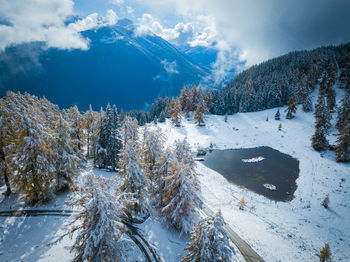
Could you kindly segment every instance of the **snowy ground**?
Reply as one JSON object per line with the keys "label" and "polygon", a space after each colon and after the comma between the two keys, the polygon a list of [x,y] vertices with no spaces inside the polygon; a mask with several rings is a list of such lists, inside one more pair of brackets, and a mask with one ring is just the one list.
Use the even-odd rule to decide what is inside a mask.
{"label": "snowy ground", "polygon": [[[67,262],[72,260],[73,254],[69,252],[69,247],[73,245],[73,240],[68,237],[64,237],[60,243],[53,245],[49,245],[66,232],[65,226],[71,218],[67,217],[51,216],[39,216],[37,217],[0,217],[0,261],[17,262],[21,261],[30,262],[40,261],[43,262]],[[162,259],[168,262],[177,262],[184,253],[183,249],[189,240],[189,235],[184,235],[180,236],[179,233],[166,227],[155,218],[150,218],[146,222],[139,226],[141,233],[149,243],[153,245]],[[9,198],[5,199],[2,194],[7,190],[5,186],[0,189],[0,211],[26,209],[70,209],[64,203],[67,199],[69,193],[59,195],[51,201],[44,204],[38,207],[27,207],[18,195],[13,195]],[[80,181],[82,181],[86,175],[92,172],[96,175],[109,178],[113,177],[115,173],[100,169],[93,169],[91,163],[88,163],[87,167],[81,171]],[[132,262],[136,261],[140,262],[145,260],[139,249],[134,246],[128,255],[128,261]]]}
{"label": "snowy ground", "polygon": [[[232,184],[219,174],[198,162],[197,167],[201,184],[203,200],[214,210],[221,209],[227,223],[267,261],[318,261],[317,254],[327,242],[330,245],[333,261],[350,261],[350,208],[349,204],[350,194],[350,164],[336,163],[334,152],[327,152],[320,154],[312,149],[310,140],[314,130],[314,120],[313,113],[304,113],[299,109],[294,119],[286,120],[283,113],[280,121],[273,120],[277,109],[272,109],[259,112],[249,113],[240,113],[228,117],[228,121],[224,123],[224,116],[207,115],[205,127],[198,127],[190,120],[184,120],[179,128],[173,127],[169,121],[157,124],[167,136],[167,145],[171,145],[174,140],[186,137],[194,152],[199,148],[205,148],[212,144],[218,149],[239,148],[247,148],[261,146],[269,146],[300,160],[300,173],[297,183],[298,187],[291,202],[275,202],[241,187]],[[330,198],[330,207],[326,210],[320,203],[328,193]],[[243,196],[247,204],[245,210],[239,210],[237,204]],[[337,131],[333,129],[329,139],[333,143],[336,138],[333,134]],[[282,130],[278,132],[278,126],[281,122]],[[286,108],[280,108],[281,112]]]}
{"label": "snowy ground", "polygon": [[[330,244],[333,261],[350,261],[350,208],[349,204],[350,194],[350,164],[335,163],[334,152],[319,153],[312,150],[310,140],[314,130],[314,118],[312,113],[303,113],[300,109],[293,120],[286,120],[283,113],[280,121],[274,121],[274,115],[277,109],[273,109],[252,113],[242,113],[229,116],[226,124],[223,116],[207,115],[205,127],[198,127],[190,120],[184,120],[180,128],[173,127],[169,121],[157,124],[167,136],[167,145],[171,145],[176,140],[186,137],[195,152],[199,148],[205,148],[212,144],[218,149],[243,148],[262,146],[269,146],[300,160],[300,173],[297,183],[298,187],[291,202],[276,202],[230,183],[218,173],[197,162],[197,168],[202,189],[202,197],[208,206],[214,210],[221,209],[226,222],[267,261],[319,261],[316,255],[326,243]],[[64,225],[69,218],[63,217],[0,217],[0,261],[70,261],[73,257],[65,247],[70,246],[73,242],[67,237],[58,245],[46,246],[64,231]],[[165,227],[155,219],[150,219],[140,227],[146,238],[155,245],[164,261],[178,261],[189,236],[181,236]],[[8,199],[0,198],[0,210],[28,208],[15,195]],[[43,205],[40,209],[65,209],[64,203],[68,194],[62,194],[50,202]],[[114,173],[90,168],[81,171],[82,177],[91,172],[97,175],[112,177]],[[330,207],[326,210],[320,203],[328,193],[330,198]],[[243,210],[239,210],[237,203],[243,196],[248,206]],[[332,129],[329,139],[334,144],[336,130]],[[278,132],[278,126],[281,122],[282,130]],[[142,261],[135,252],[134,257]],[[285,108],[280,108],[282,113]],[[5,186],[0,191],[5,191]]]}

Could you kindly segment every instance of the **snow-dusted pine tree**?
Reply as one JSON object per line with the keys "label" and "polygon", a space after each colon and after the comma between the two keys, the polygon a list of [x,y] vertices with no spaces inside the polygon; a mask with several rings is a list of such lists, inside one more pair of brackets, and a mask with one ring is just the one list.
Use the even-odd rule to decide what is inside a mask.
{"label": "snow-dusted pine tree", "polygon": [[109,104],[107,104],[106,112],[103,117],[99,134],[99,142],[96,163],[99,167],[103,167],[110,168],[115,171],[116,167],[116,164],[119,158],[120,151],[122,147],[121,134],[121,125],[118,113],[117,114],[117,109],[115,105],[111,108]]}
{"label": "snow-dusted pine tree", "polygon": [[238,261],[235,255],[236,254],[234,249],[230,242],[229,238],[225,229],[224,228],[224,220],[220,211],[213,216],[205,218],[200,220],[195,228],[191,233],[191,242],[187,243],[187,247],[184,249],[188,252],[186,256],[182,258],[181,262],[221,262]]}
{"label": "snow-dusted pine tree", "polygon": [[54,153],[56,173],[56,191],[68,189],[66,188],[73,183],[74,178],[78,173],[77,169],[80,159],[76,154],[73,148],[73,144],[71,138],[69,134],[69,126],[62,116],[56,123],[55,131],[56,133],[55,142]]}
{"label": "snow-dusted pine tree", "polygon": [[278,109],[275,115],[275,120],[280,120],[280,110]]}
{"label": "snow-dusted pine tree", "polygon": [[115,180],[109,180],[90,175],[86,177],[86,183],[81,187],[76,188],[76,193],[70,199],[67,204],[73,207],[78,207],[80,211],[70,223],[71,229],[70,235],[75,237],[74,243],[70,251],[75,253],[74,262],[80,262],[87,261],[91,262],[98,261],[127,261],[126,255],[130,241],[122,237],[128,230],[122,222],[122,218],[127,216],[123,211],[124,204],[121,198],[116,197],[115,188],[119,187],[115,184]]}
{"label": "snow-dusted pine tree", "polygon": [[149,194],[148,196],[149,181],[143,170],[141,158],[141,146],[138,140],[138,125],[136,120],[128,116],[124,118],[122,129],[123,147],[118,164],[119,170],[119,174],[123,179],[123,184],[121,187],[122,192],[129,193],[130,197],[128,207],[131,211],[134,211],[139,214],[147,214],[149,209]]}
{"label": "snow-dusted pine tree", "polygon": [[336,126],[338,130],[338,136],[336,150],[336,158],[337,162],[345,162],[350,161],[350,76],[345,91],[345,92],[341,107],[339,107],[338,112],[338,114]]}

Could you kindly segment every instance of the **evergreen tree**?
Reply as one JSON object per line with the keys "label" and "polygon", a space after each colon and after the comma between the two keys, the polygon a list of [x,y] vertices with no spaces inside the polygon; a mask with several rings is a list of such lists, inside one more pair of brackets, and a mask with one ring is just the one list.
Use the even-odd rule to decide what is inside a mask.
{"label": "evergreen tree", "polygon": [[169,113],[171,120],[176,127],[180,127],[181,123],[181,108],[179,102],[173,98],[172,99],[170,104]]}
{"label": "evergreen tree", "polygon": [[97,156],[95,156],[97,148],[98,138],[98,134],[100,126],[100,114],[92,110],[92,108],[90,104],[89,106],[89,110],[86,111],[84,115],[86,127],[85,125],[86,132],[87,144],[87,157],[91,157],[95,158]]}
{"label": "evergreen tree", "polygon": [[61,117],[56,124],[56,139],[54,154],[56,166],[56,191],[63,190],[67,189],[73,182],[74,177],[78,174],[77,168],[80,160],[75,153],[73,148],[73,144],[71,138],[69,134],[69,126],[67,122]]}
{"label": "evergreen tree", "polygon": [[119,156],[122,146],[121,136],[120,132],[121,126],[117,109],[115,105],[111,108],[108,103],[105,113],[102,120],[101,127],[99,135],[99,141],[97,159],[96,163],[100,167],[105,167],[110,168],[114,171],[116,168],[116,164],[118,161]]}
{"label": "evergreen tree", "polygon": [[326,137],[326,133],[327,133],[324,127],[320,127],[316,129],[315,133],[312,137],[312,144],[313,148],[317,151],[323,151],[327,149],[328,149],[329,145],[328,141]]}
{"label": "evergreen tree", "polygon": [[312,103],[312,101],[309,93],[308,93],[302,103],[302,110],[305,112],[311,112],[313,108]]}
{"label": "evergreen tree", "polygon": [[294,118],[294,115],[292,114],[295,114],[297,109],[295,97],[293,96],[289,99],[288,104],[288,108],[286,110],[287,114],[286,115],[286,119],[290,119]]}
{"label": "evergreen tree", "polygon": [[181,262],[201,262],[232,261],[236,261],[235,252],[234,248],[230,245],[230,241],[226,231],[223,227],[224,227],[224,220],[220,211],[213,216],[200,220],[195,228],[191,233],[191,242],[187,243],[187,247],[184,249],[188,252],[186,256],[182,258]]}
{"label": "evergreen tree", "polygon": [[275,120],[280,120],[280,110],[278,109],[275,115]]}
{"label": "evergreen tree", "polygon": [[340,108],[338,110],[338,114],[336,126],[338,130],[338,136],[336,150],[336,158],[337,162],[345,162],[350,161],[350,76],[349,78],[347,87],[345,91],[344,97],[342,100],[342,104]]}
{"label": "evergreen tree", "polygon": [[131,243],[125,236],[127,230],[122,222],[122,218],[126,217],[124,205],[123,201],[121,197],[117,198],[114,187],[118,187],[114,181],[90,175],[86,177],[85,186],[76,188],[76,194],[70,198],[68,205],[79,208],[79,212],[70,224],[71,228],[71,237],[75,234],[77,234],[73,245],[70,250],[75,253],[74,262],[92,261],[128,261],[126,254]]}
{"label": "evergreen tree", "polygon": [[166,119],[166,112],[165,111],[161,111],[158,121],[160,123],[164,123]]}

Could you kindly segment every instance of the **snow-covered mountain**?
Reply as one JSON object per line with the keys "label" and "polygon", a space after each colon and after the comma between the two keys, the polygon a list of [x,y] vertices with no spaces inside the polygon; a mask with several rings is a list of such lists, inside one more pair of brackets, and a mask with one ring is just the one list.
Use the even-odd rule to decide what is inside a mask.
{"label": "snow-covered mountain", "polygon": [[177,95],[180,89],[185,85],[198,84],[202,78],[207,76],[210,70],[205,66],[198,65],[196,59],[192,59],[165,40],[154,35],[135,36],[134,31],[135,27],[130,20],[123,19],[119,21],[115,26],[96,29],[83,32],[83,35],[91,40],[89,50],[70,50],[44,49],[40,43],[35,43],[8,48],[4,53],[0,54],[0,96],[4,95],[6,90],[25,91],[38,95],[44,95],[61,106],[66,107],[76,104],[82,109],[87,109],[90,102],[97,109],[101,106],[112,102],[125,109],[136,108],[143,108],[146,104],[151,102],[159,95]]}

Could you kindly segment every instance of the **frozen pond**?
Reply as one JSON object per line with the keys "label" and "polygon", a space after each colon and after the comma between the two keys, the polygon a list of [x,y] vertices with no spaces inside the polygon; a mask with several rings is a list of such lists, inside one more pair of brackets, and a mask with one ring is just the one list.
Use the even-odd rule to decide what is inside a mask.
{"label": "frozen pond", "polygon": [[299,160],[272,148],[263,146],[263,147],[238,149],[216,150],[207,153],[204,158],[204,164],[208,167],[218,172],[231,182],[238,185],[246,188],[264,196],[272,200],[281,201],[291,201],[296,188],[296,180],[299,174]]}

